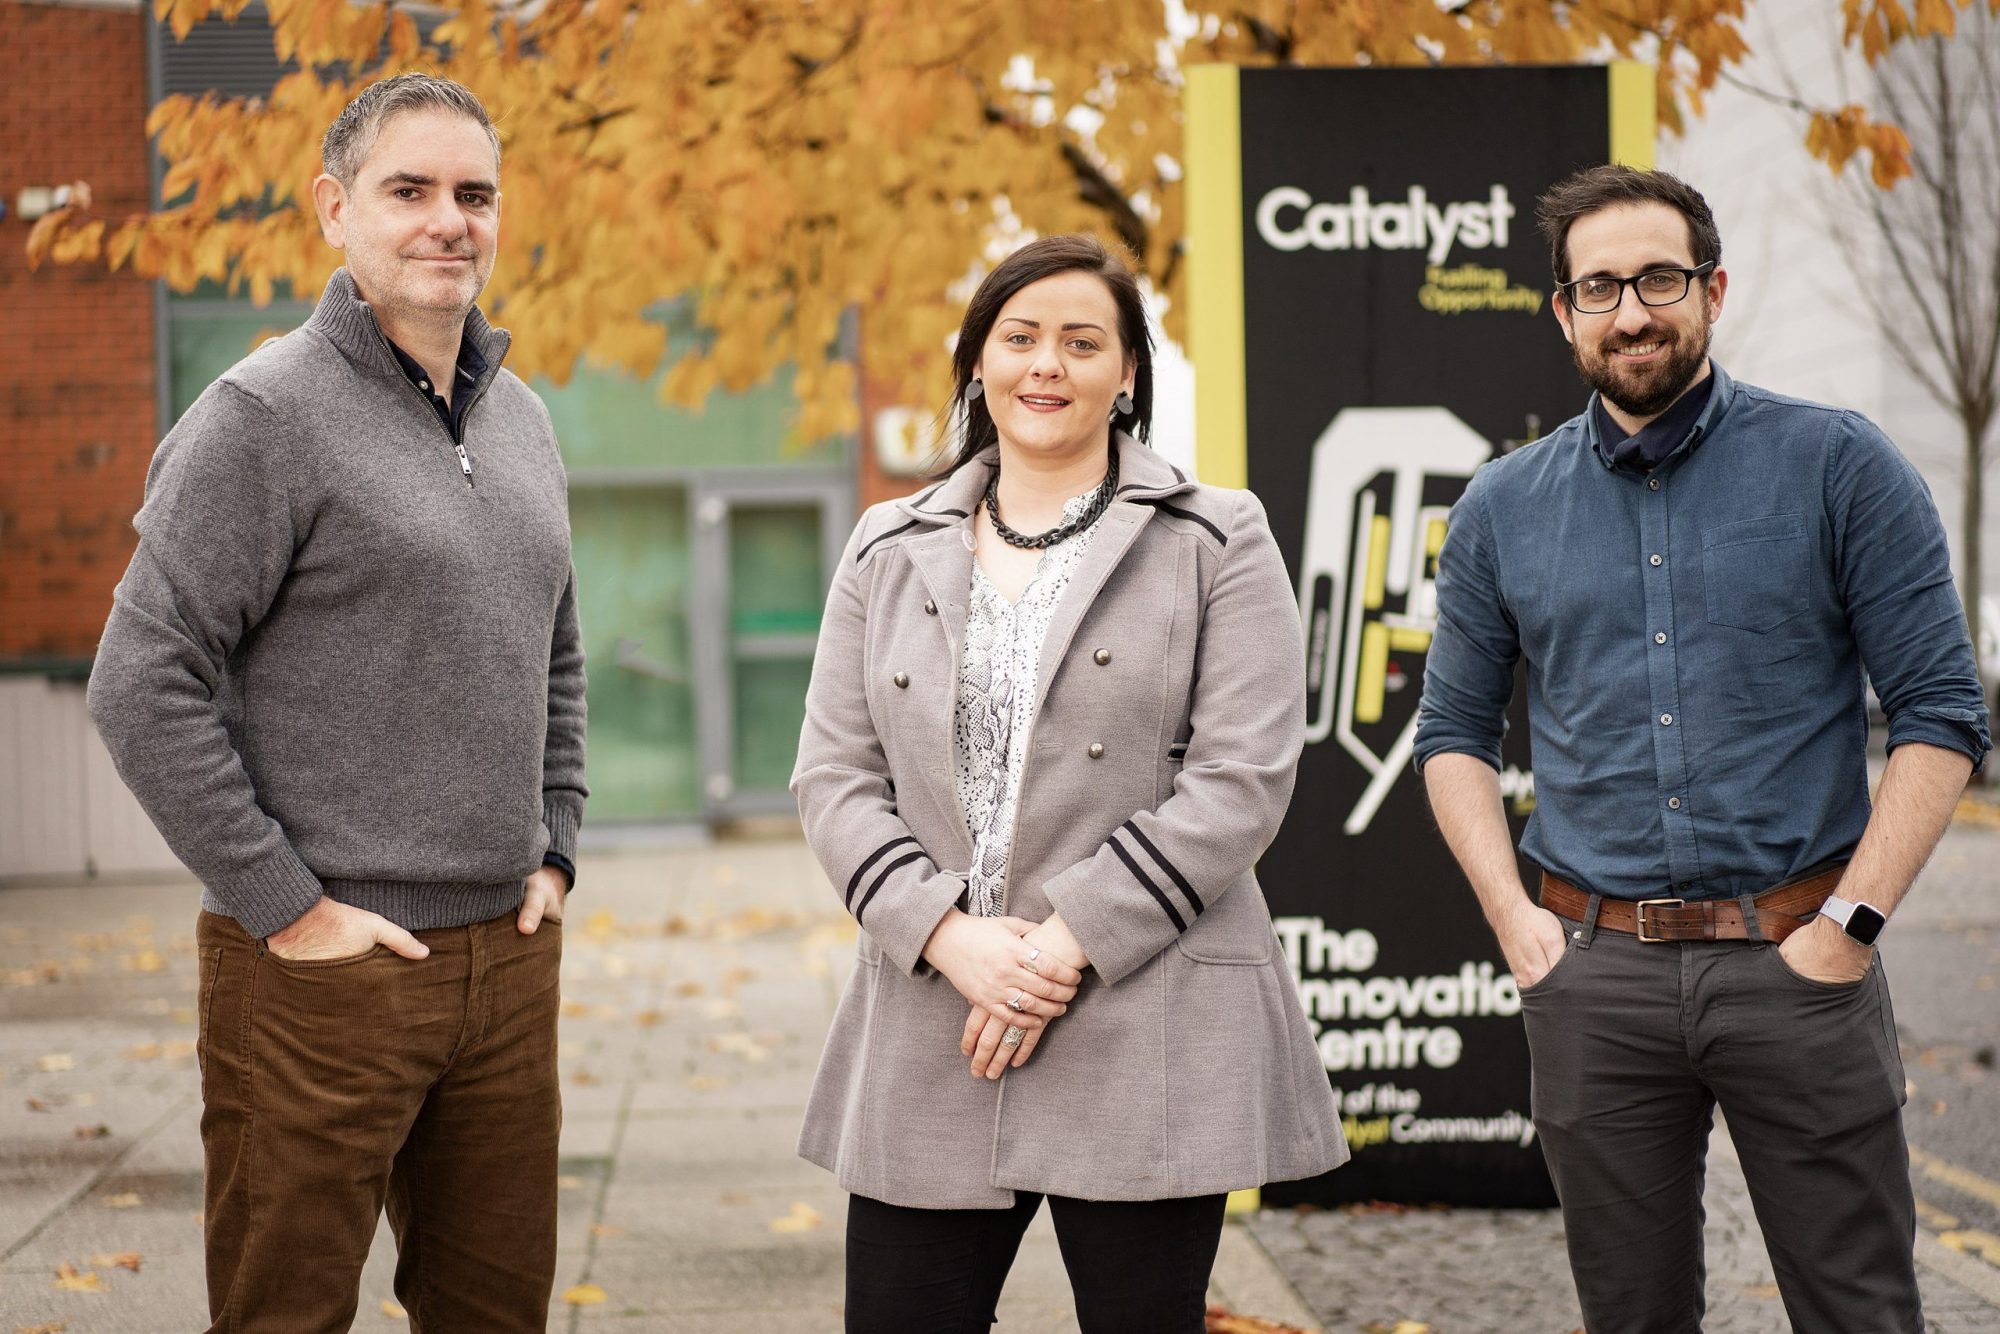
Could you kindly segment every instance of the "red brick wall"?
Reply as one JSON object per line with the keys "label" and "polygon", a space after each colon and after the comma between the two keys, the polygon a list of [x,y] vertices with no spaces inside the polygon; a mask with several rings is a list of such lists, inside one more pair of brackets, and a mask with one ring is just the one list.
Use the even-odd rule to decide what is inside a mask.
{"label": "red brick wall", "polygon": [[12,212],[20,188],[87,180],[95,193],[94,210],[116,218],[147,207],[145,16],[137,9],[69,8],[0,0],[0,190],[9,212],[0,222],[0,661],[34,658],[87,658],[93,654],[119,578],[136,541],[130,525],[157,437],[151,284],[126,273],[108,274],[101,265],[28,268],[23,248],[30,225]]}

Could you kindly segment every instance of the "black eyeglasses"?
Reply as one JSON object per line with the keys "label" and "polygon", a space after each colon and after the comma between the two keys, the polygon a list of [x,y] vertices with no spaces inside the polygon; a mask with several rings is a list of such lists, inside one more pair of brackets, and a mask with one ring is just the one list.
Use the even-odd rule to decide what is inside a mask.
{"label": "black eyeglasses", "polygon": [[1661,268],[1649,270],[1628,278],[1588,277],[1561,284],[1557,287],[1574,312],[1581,313],[1608,313],[1617,309],[1622,302],[1623,290],[1628,284],[1633,288],[1642,304],[1651,307],[1669,306],[1685,299],[1694,278],[1707,276],[1717,266],[1717,261],[1711,260],[1692,268]]}

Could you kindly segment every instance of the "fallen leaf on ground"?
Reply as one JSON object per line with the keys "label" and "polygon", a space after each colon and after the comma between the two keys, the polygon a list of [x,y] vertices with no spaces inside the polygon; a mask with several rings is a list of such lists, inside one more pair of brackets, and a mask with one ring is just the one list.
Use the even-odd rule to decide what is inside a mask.
{"label": "fallen leaf on ground", "polygon": [[100,1123],[93,1125],[79,1125],[73,1128],[73,1137],[78,1140],[91,1140],[111,1137],[113,1132],[108,1125]]}
{"label": "fallen leaf on ground", "polygon": [[602,1080],[587,1070],[579,1069],[572,1077],[572,1083],[580,1087],[593,1087],[601,1084]]}
{"label": "fallen leaf on ground", "polygon": [[697,1075],[690,1078],[688,1082],[690,1089],[699,1092],[713,1091],[726,1087],[729,1081],[713,1075]]}
{"label": "fallen leaf on ground", "polygon": [[585,1306],[601,1304],[607,1300],[607,1294],[602,1287],[593,1283],[581,1283],[568,1288],[563,1295],[564,1302],[576,1306]]}
{"label": "fallen leaf on ground", "polygon": [[746,1032],[733,1032],[712,1036],[705,1044],[708,1050],[715,1053],[736,1055],[752,1062],[760,1062],[770,1059],[771,1048],[758,1041],[756,1036]]}
{"label": "fallen leaf on ground", "polygon": [[794,1202],[787,1215],[769,1220],[767,1227],[774,1233],[801,1233],[821,1226],[824,1220],[821,1214],[809,1205],[802,1202]]}
{"label": "fallen leaf on ground", "polygon": [[660,1025],[664,1019],[663,1013],[658,1010],[645,1010],[634,1015],[634,1022],[636,1026],[643,1028],[651,1028]]}
{"label": "fallen leaf on ground", "polygon": [[126,1048],[122,1053],[125,1059],[136,1061],[147,1061],[159,1058],[162,1052],[162,1046],[158,1043],[149,1043]]}
{"label": "fallen leaf on ground", "polygon": [[726,972],[721,979],[720,988],[724,996],[733,996],[742,984],[756,980],[758,975],[755,970],[745,967],[736,967]]}
{"label": "fallen leaf on ground", "polygon": [[585,1184],[582,1176],[566,1175],[558,1178],[557,1182],[559,1189],[569,1190],[582,1188]]}
{"label": "fallen leaf on ground", "polygon": [[408,1312],[396,1302],[385,1298],[380,1304],[381,1313],[386,1317],[392,1319],[407,1319]]}
{"label": "fallen leaf on ground", "polygon": [[618,925],[615,915],[610,910],[600,908],[589,914],[584,923],[583,933],[593,940],[601,942],[609,939],[617,933]]}
{"label": "fallen leaf on ground", "polygon": [[674,993],[677,997],[686,998],[691,998],[703,995],[707,989],[701,982],[689,980],[677,984],[674,989]]}
{"label": "fallen leaf on ground", "polygon": [[1428,1324],[1412,1321],[1399,1320],[1392,1322],[1377,1322],[1364,1327],[1365,1334],[1429,1334],[1430,1328]]}
{"label": "fallen leaf on ground", "polygon": [[114,1254],[96,1254],[91,1257],[91,1264],[101,1267],[121,1267],[135,1273],[140,1272],[143,1261],[143,1255],[134,1251]]}
{"label": "fallen leaf on ground", "polygon": [[100,1276],[92,1271],[78,1271],[74,1265],[68,1262],[63,1262],[56,1271],[57,1276],[53,1285],[56,1289],[66,1291],[104,1291],[105,1286]]}
{"label": "fallen leaf on ground", "polygon": [[68,1327],[66,1321],[57,1321],[31,1326],[15,1326],[15,1334],[64,1334]]}
{"label": "fallen leaf on ground", "polygon": [[48,1073],[68,1071],[74,1069],[74,1059],[69,1053],[55,1053],[41,1056],[36,1063],[38,1070]]}
{"label": "fallen leaf on ground", "polygon": [[[1240,1315],[1220,1306],[1208,1306],[1206,1310],[1205,1334],[1319,1334],[1319,1331],[1251,1316]],[[1383,1326],[1370,1326],[1370,1330],[1380,1330]]]}
{"label": "fallen leaf on ground", "polygon": [[26,1109],[31,1112],[47,1113],[53,1110],[53,1103],[40,1098],[30,1097],[25,1100]]}
{"label": "fallen leaf on ground", "polygon": [[139,1207],[142,1203],[142,1197],[137,1192],[127,1192],[107,1196],[101,1202],[104,1208],[121,1210]]}
{"label": "fallen leaf on ground", "polygon": [[602,1238],[611,1238],[625,1235],[626,1229],[613,1225],[599,1224],[591,1226],[591,1235]]}
{"label": "fallen leaf on ground", "polygon": [[561,1017],[572,1018],[581,1018],[589,1013],[589,1008],[584,1002],[573,1000],[565,1000],[561,1003],[560,1010]]}
{"label": "fallen leaf on ground", "polygon": [[124,957],[120,962],[127,971],[149,973],[164,971],[167,966],[167,959],[155,949],[148,949]]}

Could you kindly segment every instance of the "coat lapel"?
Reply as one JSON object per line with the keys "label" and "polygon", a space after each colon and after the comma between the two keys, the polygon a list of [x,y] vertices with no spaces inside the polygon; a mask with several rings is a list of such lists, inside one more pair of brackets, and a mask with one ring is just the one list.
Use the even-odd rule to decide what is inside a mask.
{"label": "coat lapel", "polygon": [[1147,447],[1122,434],[1118,437],[1120,480],[1118,499],[1109,507],[1053,616],[1039,655],[1037,703],[1043,703],[1058,676],[1077,628],[1156,511],[1150,501],[1194,489],[1194,483]]}
{"label": "coat lapel", "polygon": [[[945,481],[896,504],[900,513],[933,530],[907,539],[902,546],[938,610],[939,627],[945,637],[953,688],[944,694],[941,713],[925,720],[925,725],[950,742],[966,630],[974,554],[969,541],[969,517],[980,501],[998,452],[991,447]],[[1123,435],[1118,436],[1120,476],[1117,498],[1108,508],[1051,621],[1039,657],[1037,703],[1045,702],[1082,620],[1156,512],[1153,502],[1194,489],[1195,483],[1148,448]],[[947,809],[957,809],[956,785],[948,761],[931,773],[948,791]]]}

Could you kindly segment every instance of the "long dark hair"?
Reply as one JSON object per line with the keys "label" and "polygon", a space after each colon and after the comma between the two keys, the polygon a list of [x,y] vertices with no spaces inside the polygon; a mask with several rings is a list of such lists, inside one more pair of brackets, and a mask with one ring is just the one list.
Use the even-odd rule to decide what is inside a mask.
{"label": "long dark hair", "polygon": [[1072,271],[1089,272],[1104,282],[1116,304],[1123,354],[1134,362],[1133,411],[1114,415],[1107,431],[1120,429],[1143,443],[1149,439],[1153,401],[1153,344],[1138,283],[1124,258],[1092,235],[1078,233],[1042,237],[1013,252],[982,281],[966,310],[953,354],[954,392],[952,402],[940,413],[941,439],[959,443],[949,463],[935,475],[948,476],[998,440],[997,431],[984,397],[968,402],[964,399],[986,340],[1003,307],[1018,291],[1045,278]]}

